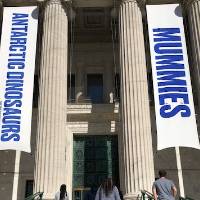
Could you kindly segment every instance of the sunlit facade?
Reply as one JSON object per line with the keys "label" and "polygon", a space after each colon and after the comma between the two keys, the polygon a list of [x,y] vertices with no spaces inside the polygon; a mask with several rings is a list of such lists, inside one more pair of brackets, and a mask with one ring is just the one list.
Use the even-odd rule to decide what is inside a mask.
{"label": "sunlit facade", "polygon": [[[6,0],[1,3],[1,22],[3,15],[3,8],[9,6],[28,6],[37,5],[39,9],[39,16],[34,89],[31,146],[31,154],[8,150],[0,152],[0,200],[21,200],[36,192],[44,192],[43,199],[52,200],[62,183],[66,184],[70,199],[83,200],[85,193],[93,186],[97,188],[105,177],[112,177],[115,183],[121,191],[125,199],[135,200],[143,189],[151,192],[151,186],[159,169],[167,169],[168,177],[174,181],[180,194],[180,186],[187,196],[198,199],[200,195],[200,151],[189,148],[180,148],[181,168],[177,169],[177,161],[175,147],[156,152],[156,127],[153,94],[153,89],[148,34],[148,27],[145,4],[180,3],[183,9],[184,23],[195,107],[197,126],[199,125],[200,81],[199,73],[200,67],[200,0],[194,0],[137,0],[49,0]],[[179,185],[180,175],[183,180],[183,187]]]}

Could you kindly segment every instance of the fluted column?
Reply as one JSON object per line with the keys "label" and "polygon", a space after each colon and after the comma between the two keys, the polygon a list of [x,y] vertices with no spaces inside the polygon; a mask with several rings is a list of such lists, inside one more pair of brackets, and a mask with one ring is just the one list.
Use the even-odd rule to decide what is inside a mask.
{"label": "fluted column", "polygon": [[1,21],[0,26],[0,30],[2,30],[2,26],[3,16],[3,2],[4,1],[0,0],[0,23]]}
{"label": "fluted column", "polygon": [[35,175],[35,192],[42,191],[44,192],[44,199],[54,199],[55,191],[57,191],[62,183],[66,183],[66,177],[65,173],[66,167],[65,150],[66,136],[65,138],[66,130],[66,115],[67,93],[67,65],[68,33],[68,19],[64,8],[60,0],[49,0],[46,4],[44,10],[43,35],[40,72],[40,87],[39,106],[38,110],[39,114],[38,119],[38,124],[37,147],[36,152]]}
{"label": "fluted column", "polygon": [[123,0],[120,9],[120,56],[121,78],[121,95],[122,99],[121,103],[122,115],[122,122],[123,132],[120,139],[122,156],[122,166],[121,166],[124,182],[122,184],[125,195],[124,199],[135,199],[142,189],[151,191],[152,183],[154,179],[154,171],[152,143],[149,104],[148,95],[147,74],[145,56],[142,18],[141,11],[136,0]]}
{"label": "fluted column", "polygon": [[200,83],[200,53],[199,55],[200,49],[200,0],[184,0],[184,4],[188,18],[188,23],[187,25],[189,29],[190,38],[190,46],[192,51],[191,54],[191,60],[192,68],[194,73],[191,73],[194,75],[195,83],[195,88],[198,88],[196,89],[198,100],[199,108],[200,110],[200,89],[199,91]]}

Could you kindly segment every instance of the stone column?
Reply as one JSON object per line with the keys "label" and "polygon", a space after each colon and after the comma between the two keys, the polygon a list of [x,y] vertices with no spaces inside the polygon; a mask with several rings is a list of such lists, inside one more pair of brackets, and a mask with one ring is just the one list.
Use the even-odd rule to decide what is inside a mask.
{"label": "stone column", "polygon": [[200,0],[183,0],[186,11],[187,17],[188,15],[188,20],[187,27],[189,28],[190,42],[189,42],[191,50],[191,62],[192,66],[191,67],[192,75],[194,76],[196,92],[197,92],[198,101],[199,109],[200,107],[200,89],[199,91],[200,83],[200,53],[199,55],[200,49]]}
{"label": "stone column", "polygon": [[64,8],[60,0],[48,0],[44,8],[43,36],[40,71],[40,91],[38,113],[37,147],[36,152],[35,175],[35,192],[44,192],[44,196],[43,199],[54,199],[55,193],[59,188],[62,183],[66,183],[66,160],[65,156],[66,132],[66,116],[67,94],[67,74],[68,40],[68,19]]}
{"label": "stone column", "polygon": [[154,181],[154,169],[153,156],[152,141],[150,119],[150,115],[148,95],[147,74],[144,43],[142,18],[141,11],[136,0],[123,0],[120,9],[120,56],[121,78],[121,101],[122,123],[122,132],[120,140],[122,156],[122,166],[119,168],[123,170],[121,173],[123,177],[122,184],[125,199],[135,199],[142,189],[151,191],[152,182]]}
{"label": "stone column", "polygon": [[0,0],[0,23],[1,21],[0,26],[0,34],[2,30],[2,28],[3,14],[3,2],[4,1]]}

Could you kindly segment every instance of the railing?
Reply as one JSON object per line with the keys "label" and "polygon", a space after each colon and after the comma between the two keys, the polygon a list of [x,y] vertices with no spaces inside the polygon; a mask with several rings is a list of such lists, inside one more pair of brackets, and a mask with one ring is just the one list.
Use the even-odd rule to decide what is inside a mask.
{"label": "railing", "polygon": [[191,198],[186,196],[187,197],[179,197],[179,200],[195,200]]}
{"label": "railing", "polygon": [[[140,200],[154,200],[153,194],[152,194],[149,192],[145,190],[142,190],[141,192],[141,196],[137,199]],[[187,197],[179,197],[179,200],[195,200],[191,198],[186,196]]]}
{"label": "railing", "polygon": [[79,188],[74,188],[73,191],[73,199],[76,200],[84,200],[84,197],[87,192],[90,191],[90,188],[87,188],[81,187]]}
{"label": "railing", "polygon": [[25,200],[36,200],[34,199],[42,200],[43,192],[38,192],[34,194],[25,198]]}
{"label": "railing", "polygon": [[153,195],[149,192],[145,190],[142,190],[141,192],[142,196],[141,194],[141,200],[154,200],[154,199]]}

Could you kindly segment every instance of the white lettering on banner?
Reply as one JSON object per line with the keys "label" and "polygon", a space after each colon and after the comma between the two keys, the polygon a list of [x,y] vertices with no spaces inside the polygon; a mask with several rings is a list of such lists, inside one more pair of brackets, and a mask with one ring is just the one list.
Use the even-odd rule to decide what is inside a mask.
{"label": "white lettering on banner", "polygon": [[180,6],[177,4],[165,4],[161,5],[147,5],[147,13],[149,33],[153,79],[156,116],[157,132],[157,149],[160,150],[166,148],[180,146],[191,147],[200,149],[199,141],[197,131],[194,108],[190,78],[187,54],[184,32],[182,15]]}
{"label": "white lettering on banner", "polygon": [[37,27],[37,9],[34,5],[33,7],[4,7],[3,23],[1,44],[0,65],[0,105],[0,149],[12,149],[30,152],[30,142],[31,122],[32,102],[35,58]]}

